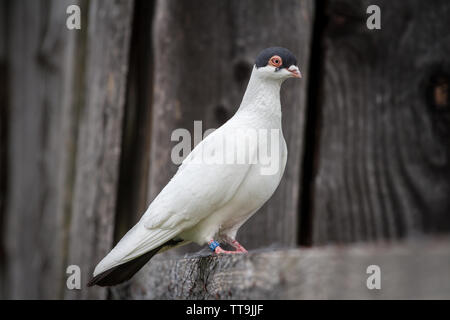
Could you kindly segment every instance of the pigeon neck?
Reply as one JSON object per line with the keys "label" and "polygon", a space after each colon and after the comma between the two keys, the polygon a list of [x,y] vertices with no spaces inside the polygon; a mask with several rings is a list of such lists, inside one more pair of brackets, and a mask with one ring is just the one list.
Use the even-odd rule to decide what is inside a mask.
{"label": "pigeon neck", "polygon": [[238,112],[246,111],[255,112],[264,115],[277,115],[281,117],[280,91],[282,80],[267,79],[258,74],[254,68],[252,73],[245,93]]}

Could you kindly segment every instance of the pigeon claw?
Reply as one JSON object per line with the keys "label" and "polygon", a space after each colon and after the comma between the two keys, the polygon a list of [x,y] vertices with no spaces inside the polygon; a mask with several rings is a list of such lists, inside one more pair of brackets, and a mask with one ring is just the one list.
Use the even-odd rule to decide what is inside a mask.
{"label": "pigeon claw", "polygon": [[222,249],[219,245],[218,247],[216,247],[214,252],[217,254],[234,254],[243,253],[245,252],[239,251],[230,251]]}
{"label": "pigeon claw", "polygon": [[236,249],[235,251],[231,251],[225,250],[221,248],[219,243],[213,239],[209,241],[208,245],[209,247],[214,253],[219,254],[230,254],[247,253],[248,251],[237,241],[233,239],[226,237],[224,240],[234,248]]}
{"label": "pigeon claw", "polygon": [[248,252],[238,241],[234,240],[233,240],[229,243],[237,250],[234,252],[241,253],[248,253]]}

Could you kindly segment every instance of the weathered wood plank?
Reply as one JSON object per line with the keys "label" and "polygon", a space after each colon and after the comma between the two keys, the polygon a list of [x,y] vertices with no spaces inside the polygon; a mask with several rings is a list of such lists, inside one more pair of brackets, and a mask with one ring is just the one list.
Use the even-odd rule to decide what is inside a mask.
{"label": "weathered wood plank", "polygon": [[[6,227],[7,270],[5,290],[10,298],[104,297],[105,290],[65,292],[65,269],[68,264],[77,264],[82,268],[84,280],[88,278],[94,265],[111,246],[117,176],[117,161],[119,152],[133,2],[128,1],[104,3],[96,1],[15,1],[9,3],[8,12],[11,33],[8,39],[8,60],[10,71],[10,111],[8,137],[8,160],[9,170]],[[65,28],[66,8],[71,4],[79,4],[82,10],[82,31],[70,31]]]}
{"label": "weathered wood plank", "polygon": [[[177,166],[171,162],[171,149],[176,143],[170,141],[172,131],[178,128],[187,128],[192,134],[194,120],[202,120],[203,130],[219,127],[238,109],[256,56],[263,48],[276,45],[284,46],[291,49],[298,57],[301,71],[305,73],[308,68],[309,48],[313,15],[313,1],[286,1],[281,5],[275,1],[237,1],[217,2],[213,5],[208,1],[158,1],[155,18],[154,43],[155,61],[153,120],[149,183],[149,201],[156,196],[177,170]],[[238,237],[248,249],[271,244],[292,245],[296,244],[298,224],[297,215],[304,116],[306,79],[299,82],[289,81],[285,84],[282,95],[284,134],[288,144],[289,156],[287,170],[279,188],[268,204],[244,226]]]}
{"label": "weathered wood plank", "polygon": [[[310,249],[293,249],[287,250],[255,251],[246,255],[192,257],[181,259],[171,259],[155,261],[144,268],[134,282],[112,290],[113,298],[158,299],[446,299],[450,298],[450,250],[448,238],[402,243],[388,243],[375,245],[329,246]],[[368,290],[366,283],[370,274],[366,274],[369,265],[376,265],[380,267],[381,275],[381,289]]]}
{"label": "weathered wood plank", "polygon": [[76,99],[72,93],[77,83],[76,79],[78,64],[76,47],[80,37],[65,28],[66,9],[69,4],[77,4],[77,1],[10,1],[8,5],[8,27],[9,33],[7,47],[9,85],[8,150],[8,176],[5,238],[7,253],[6,293],[8,298],[56,298],[62,296],[65,274],[64,260],[66,235],[65,230],[67,197],[71,189],[70,174],[73,155],[71,150],[75,137],[73,133],[74,119],[73,115]]}
{"label": "weathered wood plank", "polygon": [[0,299],[4,299],[6,296],[6,290],[5,286],[6,278],[6,254],[4,244],[4,236],[2,230],[4,230],[6,210],[6,197],[8,172],[7,163],[8,128],[9,109],[8,106],[8,83],[9,73],[7,61],[7,50],[8,34],[7,30],[8,20],[8,3],[4,1],[0,3]]}
{"label": "weathered wood plank", "polygon": [[449,1],[433,1],[433,5],[420,1],[393,2],[389,1],[378,1],[381,11],[381,30],[367,30],[366,25],[366,8],[373,2],[367,1],[331,1],[327,9],[327,16],[329,23],[324,32],[324,46],[325,54],[322,96],[320,107],[320,144],[318,148],[316,174],[314,180],[313,227],[312,243],[342,242],[411,236],[421,232],[437,233],[450,231],[450,143],[450,105],[448,91],[450,80],[450,67],[448,56],[450,49],[450,40],[448,36],[450,5]]}
{"label": "weathered wood plank", "polygon": [[[70,224],[70,239],[67,265],[74,264],[81,267],[83,281],[87,281],[91,275],[95,266],[111,248],[113,239],[114,223],[121,139],[121,132],[125,99],[128,58],[134,1],[89,1],[89,14],[88,23],[85,93],[85,101],[80,112],[80,124],[77,148],[76,171],[72,214]],[[65,291],[65,298],[106,298],[106,290],[101,288],[94,288],[87,290]]]}
{"label": "weathered wood plank", "polygon": [[144,0],[136,0],[133,21],[133,31],[131,42],[127,94],[122,134],[122,147],[120,165],[119,190],[117,196],[117,210],[115,222],[115,242],[119,241],[123,236],[138,220],[147,207],[147,190],[150,150],[151,120],[153,93],[152,89],[153,71],[152,30],[153,21],[154,1]]}

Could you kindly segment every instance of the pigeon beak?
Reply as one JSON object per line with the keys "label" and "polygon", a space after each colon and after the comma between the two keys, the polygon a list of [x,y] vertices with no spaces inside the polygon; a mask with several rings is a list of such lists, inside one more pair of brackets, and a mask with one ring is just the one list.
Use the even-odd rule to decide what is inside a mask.
{"label": "pigeon beak", "polygon": [[301,72],[299,70],[297,66],[293,65],[291,65],[288,69],[289,72],[291,73],[292,77],[297,78],[302,78]]}

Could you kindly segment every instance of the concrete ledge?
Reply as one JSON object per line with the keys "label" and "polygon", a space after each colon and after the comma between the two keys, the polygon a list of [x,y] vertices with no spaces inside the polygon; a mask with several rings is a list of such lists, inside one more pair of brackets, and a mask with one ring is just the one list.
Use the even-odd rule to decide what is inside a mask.
{"label": "concrete ledge", "polygon": [[[450,299],[450,238],[441,238],[393,244],[334,246],[312,248],[265,250],[254,251],[246,255],[216,256],[202,254],[192,257],[153,260],[138,273],[130,283],[112,289],[112,298],[119,299],[432,299]],[[371,275],[366,272],[368,265],[378,265],[381,269],[381,289],[369,290],[366,285],[367,278]]]}

